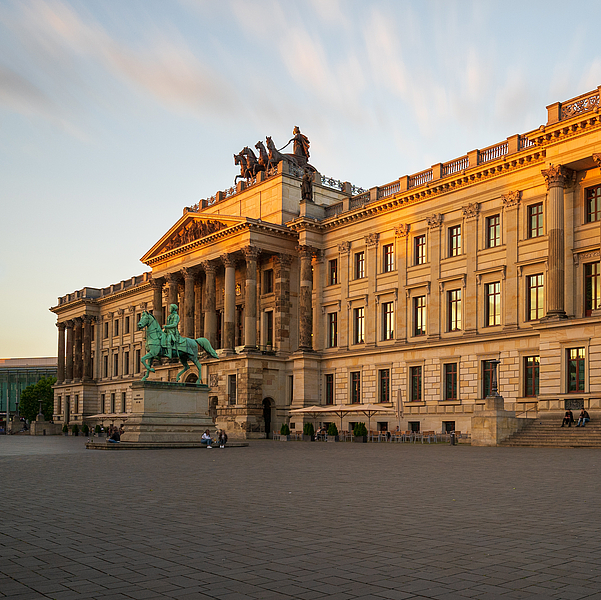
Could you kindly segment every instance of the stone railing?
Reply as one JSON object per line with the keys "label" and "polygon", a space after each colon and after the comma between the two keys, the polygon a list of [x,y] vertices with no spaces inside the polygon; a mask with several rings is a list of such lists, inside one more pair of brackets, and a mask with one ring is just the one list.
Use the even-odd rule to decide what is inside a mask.
{"label": "stone railing", "polygon": [[384,198],[395,194],[400,191],[400,182],[397,180],[386,185],[378,188],[378,198]]}
{"label": "stone railing", "polygon": [[341,213],[344,212],[344,206],[343,202],[338,202],[340,203],[333,204],[325,208],[325,217],[328,218],[336,216]]}
{"label": "stone railing", "polygon": [[469,167],[469,160],[467,155],[448,162],[442,164],[442,178],[462,171]]}
{"label": "stone railing", "polygon": [[507,141],[505,141],[494,145],[479,151],[478,164],[483,164],[502,157],[506,155],[508,150],[508,145]]}
{"label": "stone railing", "polygon": [[408,188],[410,189],[414,187],[417,187],[426,183],[432,180],[433,174],[432,169],[428,169],[413,175],[409,176]]}
{"label": "stone railing", "polygon": [[564,120],[595,109],[599,106],[600,95],[598,90],[593,91],[568,101],[561,104],[560,120]]}

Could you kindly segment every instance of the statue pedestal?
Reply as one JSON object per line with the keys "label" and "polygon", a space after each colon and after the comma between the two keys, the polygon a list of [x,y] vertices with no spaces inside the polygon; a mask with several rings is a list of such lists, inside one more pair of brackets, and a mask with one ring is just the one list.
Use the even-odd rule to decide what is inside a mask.
{"label": "statue pedestal", "polygon": [[522,420],[516,418],[514,411],[508,411],[504,410],[504,400],[502,396],[498,395],[494,396],[486,396],[484,407],[477,407],[471,420],[471,446],[496,446],[520,428],[519,424]]}
{"label": "statue pedestal", "polygon": [[120,437],[123,442],[157,443],[184,442],[200,442],[202,434],[206,429],[214,430],[215,426],[209,414],[208,398],[209,388],[205,385],[195,385],[150,381],[137,381],[132,384],[133,403],[132,401],[132,411],[124,425],[125,433]]}
{"label": "statue pedestal", "polygon": [[40,414],[38,414],[35,421],[30,423],[30,435],[61,435],[61,427],[59,424],[55,424],[45,421],[44,416]]}

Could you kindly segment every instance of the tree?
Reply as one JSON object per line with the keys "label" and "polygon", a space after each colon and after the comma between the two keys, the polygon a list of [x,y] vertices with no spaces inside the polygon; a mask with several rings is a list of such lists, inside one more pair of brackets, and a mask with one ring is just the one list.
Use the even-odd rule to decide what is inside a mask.
{"label": "tree", "polygon": [[21,393],[19,407],[19,411],[20,415],[30,421],[34,421],[39,413],[40,401],[42,402],[42,412],[46,420],[51,420],[53,414],[54,402],[54,395],[52,387],[58,380],[54,377],[42,377],[38,382],[27,387]]}

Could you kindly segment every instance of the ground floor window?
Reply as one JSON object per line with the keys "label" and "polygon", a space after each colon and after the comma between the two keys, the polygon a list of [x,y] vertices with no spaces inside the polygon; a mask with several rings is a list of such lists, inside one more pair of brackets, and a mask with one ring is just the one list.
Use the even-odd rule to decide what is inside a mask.
{"label": "ground floor window", "polygon": [[236,374],[229,374],[228,377],[228,405],[235,405],[237,402],[237,391],[236,378]]}
{"label": "ground floor window", "polygon": [[455,431],[455,421],[443,421],[442,424],[442,431],[446,433],[451,433],[449,432]]}
{"label": "ground floor window", "polygon": [[351,378],[351,403],[360,403],[361,401],[360,375],[360,372],[351,372],[350,376]]}
{"label": "ground floor window", "polygon": [[409,421],[408,424],[409,430],[412,432],[420,432],[420,422],[418,421]]}
{"label": "ground floor window", "polygon": [[577,393],[585,391],[585,348],[575,348],[567,350],[567,393]]}
{"label": "ground floor window", "polygon": [[390,402],[390,369],[379,369],[379,403],[386,403]]}
{"label": "ground floor window", "polygon": [[524,358],[524,397],[534,397],[538,395],[539,391],[539,376],[540,360],[539,356],[528,356]]}
{"label": "ground floor window", "polygon": [[458,367],[457,363],[449,363],[444,365],[444,400],[449,401],[458,399]]}
{"label": "ground floor window", "polygon": [[334,405],[334,374],[330,373],[325,375],[325,405]]}
{"label": "ground floor window", "polygon": [[414,366],[410,368],[410,391],[409,400],[412,402],[422,401],[422,366]]}

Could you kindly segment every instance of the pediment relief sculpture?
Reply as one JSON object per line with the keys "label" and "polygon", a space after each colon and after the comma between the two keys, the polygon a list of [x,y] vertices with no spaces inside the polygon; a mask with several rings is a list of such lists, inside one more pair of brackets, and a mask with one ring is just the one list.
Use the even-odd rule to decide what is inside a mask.
{"label": "pediment relief sculpture", "polygon": [[182,226],[179,231],[172,235],[161,251],[161,253],[171,250],[212,234],[229,226],[222,222],[215,220],[196,220]]}

